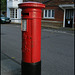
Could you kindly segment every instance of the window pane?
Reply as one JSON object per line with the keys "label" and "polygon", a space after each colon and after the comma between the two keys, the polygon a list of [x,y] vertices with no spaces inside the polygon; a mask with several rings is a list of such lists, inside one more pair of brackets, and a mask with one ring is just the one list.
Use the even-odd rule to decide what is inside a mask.
{"label": "window pane", "polygon": [[14,18],[14,9],[10,9],[10,18]]}
{"label": "window pane", "polygon": [[16,10],[16,19],[17,17],[17,8]]}
{"label": "window pane", "polygon": [[52,9],[52,17],[54,17],[55,13],[54,9],[53,11]]}
{"label": "window pane", "polygon": [[48,17],[51,17],[51,10],[49,10],[48,13]]}
{"label": "window pane", "polygon": [[45,17],[47,17],[47,10],[45,10]]}
{"label": "window pane", "polygon": [[13,19],[14,17],[14,8],[13,10]]}

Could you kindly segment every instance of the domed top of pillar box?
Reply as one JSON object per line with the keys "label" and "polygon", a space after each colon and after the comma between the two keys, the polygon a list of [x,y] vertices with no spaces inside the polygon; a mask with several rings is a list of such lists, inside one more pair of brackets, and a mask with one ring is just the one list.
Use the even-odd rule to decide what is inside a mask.
{"label": "domed top of pillar box", "polygon": [[18,4],[19,8],[41,8],[39,9],[45,8],[45,5],[41,3],[37,2],[33,2],[29,1],[30,2],[25,2]]}

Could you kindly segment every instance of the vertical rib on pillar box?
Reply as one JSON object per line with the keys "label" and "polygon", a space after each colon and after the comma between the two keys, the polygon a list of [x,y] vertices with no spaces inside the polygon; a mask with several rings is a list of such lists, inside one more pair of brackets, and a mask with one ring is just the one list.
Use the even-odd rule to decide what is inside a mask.
{"label": "vertical rib on pillar box", "polygon": [[45,5],[41,3],[35,2],[26,2],[24,3],[19,4],[19,8],[22,8],[22,75],[41,75],[41,16],[42,10],[40,9],[45,8]]}

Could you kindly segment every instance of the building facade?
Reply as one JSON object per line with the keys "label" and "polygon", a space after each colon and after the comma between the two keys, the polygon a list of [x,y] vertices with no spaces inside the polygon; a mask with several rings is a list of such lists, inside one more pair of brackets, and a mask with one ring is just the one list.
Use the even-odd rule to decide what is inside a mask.
{"label": "building facade", "polygon": [[49,22],[50,24],[51,25],[63,27],[68,27],[73,28],[74,26],[74,0],[47,0],[47,2],[45,2],[46,8],[44,9],[43,18],[44,22]]}
{"label": "building facade", "polygon": [[[42,23],[46,25],[48,24],[48,27],[50,25],[51,26],[55,26],[64,27],[68,27],[73,28],[74,26],[74,0],[29,0],[31,1],[35,1],[43,3],[47,6],[46,7],[43,11],[42,19]],[[28,0],[23,0],[26,1],[30,1]]]}
{"label": "building facade", "polygon": [[[65,27],[69,27],[73,28],[74,26],[74,0],[22,0],[24,1],[20,0],[15,0],[17,1],[13,0],[7,0],[8,1],[7,4],[8,9],[7,7],[8,18],[9,16],[12,20],[13,22],[14,20],[12,19],[15,19],[15,23],[16,22],[19,22],[17,21],[16,20],[17,19],[20,19],[21,17],[21,11],[22,10],[18,9],[18,5],[17,4],[21,2],[32,1],[40,2],[45,4],[46,6],[47,7],[43,10],[42,17],[42,23],[46,25],[49,24],[47,25],[54,26]],[[13,14],[13,10],[14,12],[14,17]],[[10,9],[10,13],[9,11]],[[17,16],[16,14],[17,12]]]}
{"label": "building facade", "polygon": [[8,16],[11,20],[11,22],[16,23],[21,23],[21,9],[18,8],[18,4],[24,1],[20,0],[7,0],[7,18]]}

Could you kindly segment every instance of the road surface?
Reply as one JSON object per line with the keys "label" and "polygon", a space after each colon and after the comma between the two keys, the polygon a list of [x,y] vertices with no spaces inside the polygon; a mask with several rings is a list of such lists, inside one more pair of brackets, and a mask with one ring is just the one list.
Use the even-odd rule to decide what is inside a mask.
{"label": "road surface", "polygon": [[[42,28],[41,33],[41,53],[42,69],[42,75],[74,75],[74,34],[71,32],[72,33],[65,31],[53,29],[48,29]],[[20,25],[14,24],[15,25],[11,24],[2,24],[1,27],[1,52],[7,56],[15,62],[19,64],[20,66],[21,62],[22,55],[21,52],[22,54],[21,50],[22,36],[21,29]]]}

